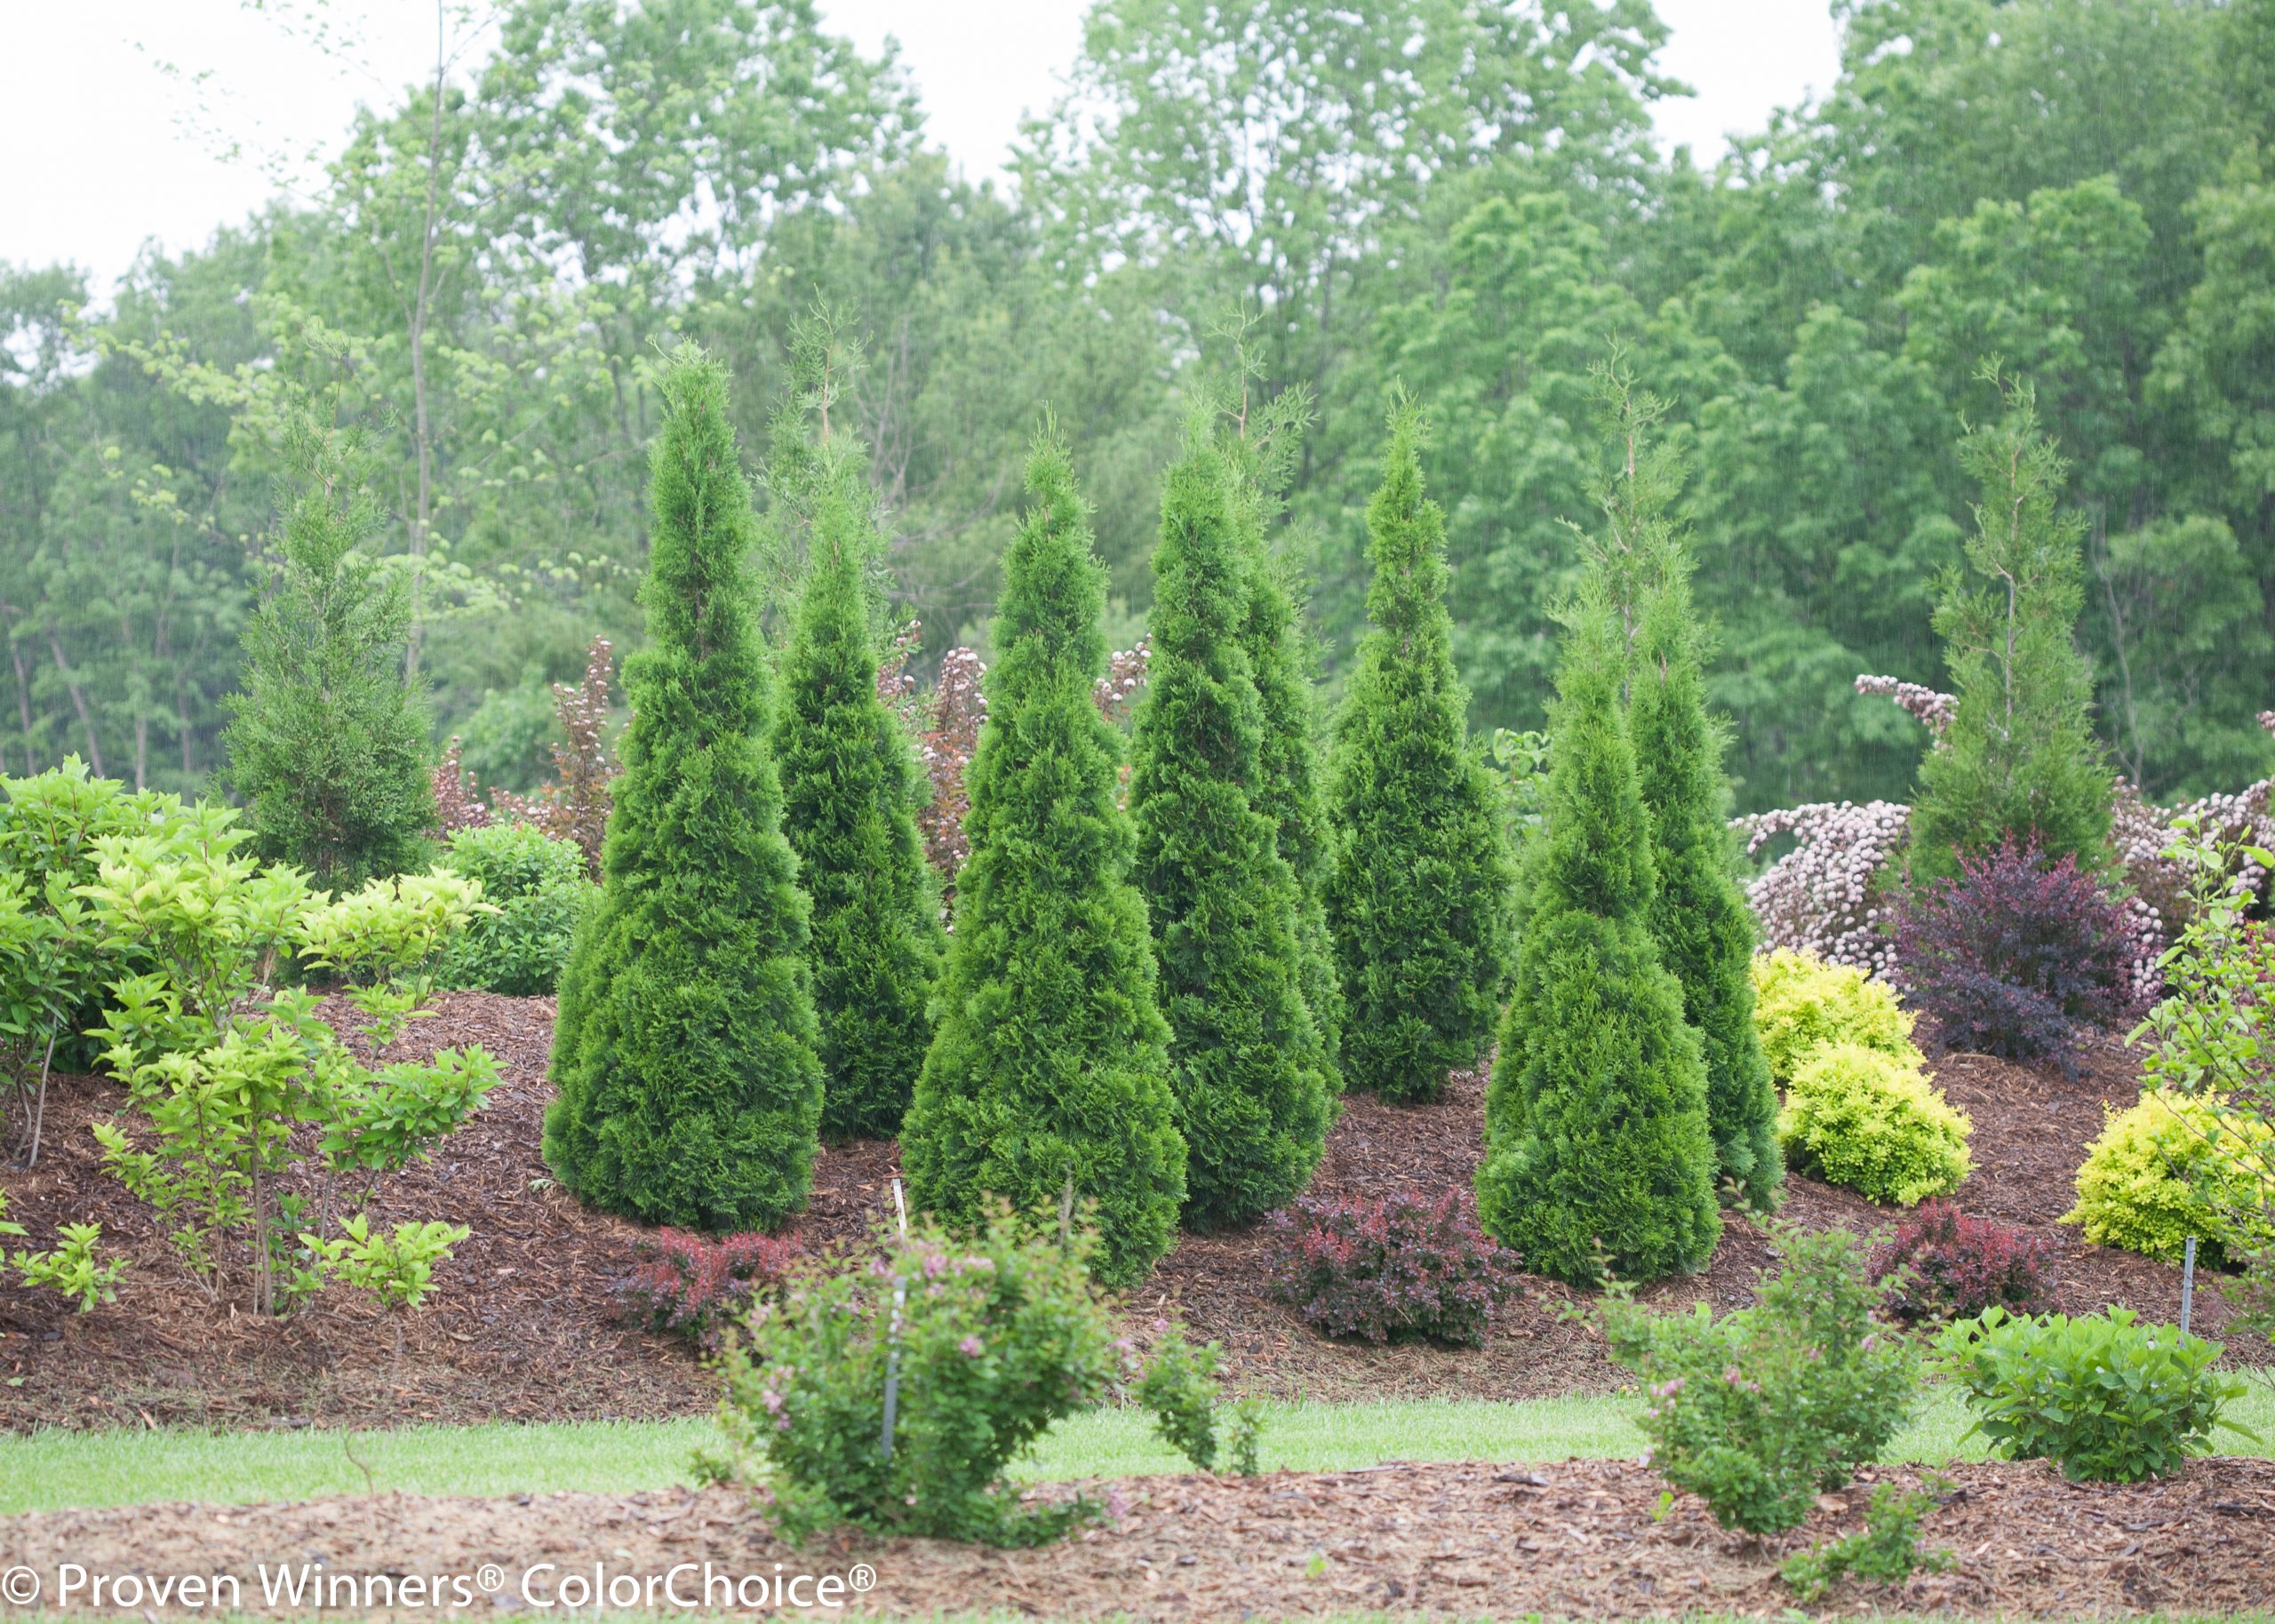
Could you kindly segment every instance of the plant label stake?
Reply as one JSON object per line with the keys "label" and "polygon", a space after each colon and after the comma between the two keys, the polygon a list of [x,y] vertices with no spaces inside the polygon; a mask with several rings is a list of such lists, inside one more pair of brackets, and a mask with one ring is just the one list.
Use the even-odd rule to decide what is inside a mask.
{"label": "plant label stake", "polygon": [[[906,1282],[897,1272],[889,1330],[888,1363],[883,1400],[882,1456],[888,1461],[892,1458],[898,1402],[898,1340],[906,1295]],[[891,1180],[899,1233],[904,1241],[907,1234],[906,1211],[901,1180],[897,1176]]]}
{"label": "plant label stake", "polygon": [[2189,1333],[2191,1319],[2193,1283],[2197,1249],[2197,1238],[2191,1235],[2185,1241],[2179,1329],[2184,1334]]}

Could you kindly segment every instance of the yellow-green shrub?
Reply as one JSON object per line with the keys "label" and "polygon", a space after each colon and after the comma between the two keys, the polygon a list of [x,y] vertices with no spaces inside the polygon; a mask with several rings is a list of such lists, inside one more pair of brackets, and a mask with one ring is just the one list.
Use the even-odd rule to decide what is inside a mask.
{"label": "yellow-green shrub", "polygon": [[2275,1188],[2275,1130],[2263,1121],[2222,1107],[2214,1099],[2167,1090],[2149,1090],[2128,1111],[2112,1113],[2077,1176],[2078,1204],[2061,1221],[2080,1224],[2088,1240],[2178,1263],[2189,1235],[2199,1238],[2199,1258],[2212,1267],[2223,1266],[2232,1256],[2275,1245],[2275,1222],[2268,1218],[2268,1193]]}
{"label": "yellow-green shrub", "polygon": [[1878,1200],[1909,1206],[1958,1187],[1972,1166],[1966,1143],[1971,1125],[1932,1085],[1916,1056],[1902,1058],[1852,1042],[1822,1044],[1800,1067],[1790,1082],[1777,1128],[1790,1163]]}
{"label": "yellow-green shrub", "polygon": [[1784,1089],[1820,1045],[1840,1042],[1876,1051],[1918,1067],[1922,1059],[1912,1039],[1912,1019],[1888,987],[1854,968],[1830,965],[1810,954],[1781,949],[1753,958],[1752,968],[1756,994],[1754,1019],[1763,1052],[1776,1084]]}

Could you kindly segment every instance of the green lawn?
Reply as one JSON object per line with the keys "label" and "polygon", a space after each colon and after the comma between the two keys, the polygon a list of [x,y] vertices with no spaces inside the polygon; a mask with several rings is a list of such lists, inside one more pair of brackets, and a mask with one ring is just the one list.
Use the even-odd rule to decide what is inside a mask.
{"label": "green lawn", "polygon": [[[631,1491],[684,1484],[690,1452],[716,1436],[707,1419],[660,1422],[412,1428],[380,1432],[207,1433],[189,1430],[64,1432],[0,1437],[0,1513],[172,1501],[236,1502],[385,1491],[483,1495],[563,1490]],[[1514,1402],[1425,1401],[1269,1405],[1261,1457],[1266,1469],[1333,1469],[1396,1461],[1551,1461],[1573,1456],[1612,1458],[1640,1454],[1633,1397],[1586,1397]],[[1143,1412],[1116,1409],[1076,1415],[1053,1430],[1019,1475],[1042,1479],[1133,1475],[1185,1470],[1181,1459],[1158,1443]],[[1888,1453],[1890,1460],[1933,1462],[1982,1456],[1979,1440],[1960,1441],[1968,1421],[1955,1393],[1936,1389]],[[2267,1455],[2275,1445],[2275,1386],[2262,1379],[2230,1413],[2262,1441],[2223,1431],[2221,1452]]]}

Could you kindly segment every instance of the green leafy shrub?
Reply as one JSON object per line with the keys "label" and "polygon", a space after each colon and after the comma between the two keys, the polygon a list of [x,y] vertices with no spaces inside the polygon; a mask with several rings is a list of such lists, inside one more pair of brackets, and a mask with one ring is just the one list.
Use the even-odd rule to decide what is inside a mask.
{"label": "green leafy shrub", "polygon": [[467,1238],[471,1231],[465,1226],[434,1222],[397,1223],[390,1233],[373,1234],[365,1214],[356,1214],[341,1221],[339,1236],[326,1240],[305,1232],[299,1238],[324,1274],[371,1294],[386,1308],[417,1310],[430,1289],[434,1265],[451,1257],[454,1246]]}
{"label": "green leafy shrub", "polygon": [[1201,1471],[1215,1471],[1220,1458],[1238,1475],[1253,1476],[1259,1470],[1257,1453],[1262,1426],[1262,1402],[1251,1398],[1220,1406],[1217,1377],[1218,1345],[1212,1342],[1195,1348],[1174,1329],[1160,1338],[1144,1370],[1138,1390],[1138,1404],[1154,1414],[1156,1434]]}
{"label": "green leafy shrub", "polygon": [[2213,1370],[2223,1346],[2167,1325],[2139,1325],[2133,1311],[2118,1307],[2091,1317],[2011,1317],[1996,1308],[1948,1327],[1936,1343],[1937,1365],[1961,1385],[1980,1430],[2006,1460],[2052,1459],[2071,1480],[2127,1482],[2175,1473],[2189,1456],[2207,1453],[2211,1434],[2223,1421],[2223,1406],[2247,1391],[2242,1380]]}
{"label": "green leafy shrub", "polygon": [[[116,1300],[116,1284],[127,1268],[124,1259],[100,1257],[101,1227],[98,1222],[58,1225],[58,1246],[43,1253],[22,1249],[11,1255],[0,1254],[28,1286],[53,1289],[72,1302],[77,1313],[90,1313],[97,1305]],[[0,1192],[0,1237],[22,1237],[27,1233],[21,1225],[6,1219],[5,1192]]]}
{"label": "green leafy shrub", "polygon": [[2275,1243],[2275,1222],[2264,1206],[2263,1190],[2275,1177],[2275,1127],[2251,1113],[2227,1107],[2213,1095],[2190,1095],[2173,1088],[2150,1088],[2133,1108],[2111,1115],[2077,1174],[2077,1203],[2061,1222],[2079,1224],[2087,1240],[2179,1263],[2190,1236],[2199,1238],[2200,1261],[2215,1269]]}
{"label": "green leafy shrub", "polygon": [[1965,1114],[1947,1103],[1916,1062],[1853,1044],[1833,1043],[1819,1047],[1792,1076],[1777,1124],[1790,1161],[1876,1200],[1908,1206],[1956,1189],[1972,1167],[1966,1142],[1972,1126]]}
{"label": "green leafy shrub", "polygon": [[1786,1087],[1802,1063],[1824,1043],[1843,1043],[1872,1049],[1899,1059],[1917,1062],[1922,1057],[1912,1040],[1913,1021],[1889,987],[1853,967],[1829,965],[1812,954],[1781,949],[1753,958],[1752,973],[1755,991],[1753,1016],[1762,1051],[1777,1087]]}
{"label": "green leafy shrub", "polygon": [[[875,1257],[794,1277],[778,1295],[753,1310],[746,1338],[730,1336],[721,1361],[726,1387],[719,1417],[728,1447],[698,1463],[706,1477],[752,1482],[784,1532],[795,1539],[845,1524],[883,1533],[1029,1545],[1054,1538],[1096,1510],[1085,1499],[1026,1509],[1002,1473],[1054,1421],[1101,1400],[1120,1368],[1111,1319],[1086,1270],[1089,1240],[1024,1239],[1008,1214],[998,1208],[978,1234],[956,1239],[928,1223],[888,1242]],[[896,1396],[890,1446],[885,1444],[888,1381]]]}
{"label": "green leafy shrub", "polygon": [[459,830],[451,835],[443,862],[451,872],[481,883],[483,898],[498,911],[475,917],[450,943],[435,973],[438,984],[519,997],[553,993],[574,945],[576,933],[597,899],[598,890],[587,877],[585,856],[579,846],[522,822],[502,822]]}
{"label": "green leafy shrub", "polygon": [[1616,1292],[1604,1304],[1605,1330],[1613,1356],[1645,1381],[1650,1400],[1640,1424],[1652,1442],[1651,1461],[1675,1487],[1699,1494],[1722,1525],[1760,1534],[1796,1527],[1808,1515],[1818,1493],[1842,1485],[1901,1429],[1917,1389],[1919,1357],[1908,1340],[1873,1318],[1877,1296],[1860,1241],[1844,1230],[1812,1233],[1779,1222],[1771,1230],[1784,1266],[1760,1282],[1758,1304],[1716,1318],[1704,1302],[1686,1314],[1656,1315]]}
{"label": "green leafy shrub", "polygon": [[1951,1564],[1948,1550],[1922,1551],[1919,1544],[1919,1529],[1927,1511],[1937,1502],[1933,1495],[1884,1484],[1876,1486],[1869,1504],[1864,1529],[1788,1557],[1779,1572],[1804,1605],[1815,1604],[1847,1575],[1887,1587],[1903,1584],[1917,1572],[1938,1572]]}
{"label": "green leafy shrub", "polygon": [[344,977],[343,994],[367,1016],[365,1029],[377,1043],[389,1042],[432,995],[441,959],[451,943],[475,919],[496,912],[483,897],[480,883],[447,870],[371,880],[360,890],[312,904],[294,925],[294,940],[305,965]]}

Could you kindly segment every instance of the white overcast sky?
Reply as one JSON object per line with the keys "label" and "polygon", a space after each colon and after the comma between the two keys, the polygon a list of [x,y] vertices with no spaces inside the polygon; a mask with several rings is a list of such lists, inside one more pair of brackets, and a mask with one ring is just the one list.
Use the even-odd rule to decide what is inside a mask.
{"label": "white overcast sky", "polygon": [[[242,0],[0,0],[0,59],[7,62],[8,95],[0,98],[0,261],[77,263],[107,287],[149,238],[172,251],[202,244],[218,226],[241,219],[275,190],[273,159],[329,151],[359,101],[385,102],[403,83],[432,70],[435,10],[429,0],[331,0],[315,9],[345,18],[359,35],[360,69],[279,27],[278,15],[308,15],[307,0],[269,0],[266,12]],[[1023,112],[1047,108],[1076,52],[1085,0],[819,0],[826,22],[871,52],[894,36],[918,86],[931,132],[975,179],[999,170]],[[1659,133],[1711,159],[1728,132],[1759,129],[1771,109],[1828,90],[1838,65],[1828,0],[1657,0],[1672,36],[1663,66],[1700,93],[1662,107]]]}

